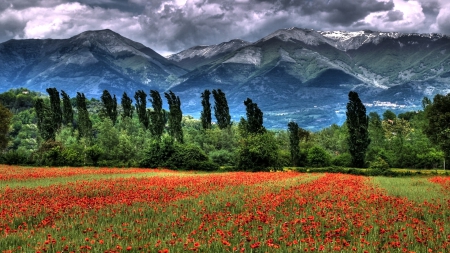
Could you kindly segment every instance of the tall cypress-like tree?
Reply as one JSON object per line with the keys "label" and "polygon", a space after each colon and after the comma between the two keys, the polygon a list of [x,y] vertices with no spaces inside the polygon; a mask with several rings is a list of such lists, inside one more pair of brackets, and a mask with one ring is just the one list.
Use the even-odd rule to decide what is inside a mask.
{"label": "tall cypress-like tree", "polygon": [[201,113],[201,117],[200,117],[203,129],[210,129],[211,127],[211,109],[210,96],[211,92],[207,89],[205,89],[203,93],[201,95],[202,101],[201,101],[203,109]]}
{"label": "tall cypress-like tree", "polygon": [[128,96],[126,92],[124,92],[122,96],[121,103],[123,111],[122,115],[121,115],[123,120],[126,117],[132,118],[133,114],[134,108],[132,104],[133,100],[129,97]]}
{"label": "tall cypress-like tree", "polygon": [[265,132],[265,129],[263,125],[263,113],[259,108],[256,103],[253,103],[251,99],[247,98],[244,102],[245,107],[246,105],[247,124],[246,122],[247,132],[250,133],[260,133]]}
{"label": "tall cypress-like tree", "polygon": [[220,129],[224,129],[230,127],[232,123],[231,122],[231,118],[227,101],[225,94],[219,88],[218,90],[214,90],[212,91],[215,102],[214,110],[217,123]]}
{"label": "tall cypress-like tree", "polygon": [[104,90],[102,95],[101,98],[103,105],[102,113],[109,118],[110,118],[114,126],[115,122],[116,124],[118,114],[117,109],[117,100],[115,94],[114,97],[111,97],[111,94],[106,90]]}
{"label": "tall cypress-like tree", "polygon": [[368,130],[369,117],[366,114],[366,109],[356,92],[350,90],[349,95],[349,101],[347,104],[346,121],[349,133],[348,141],[349,147],[349,151],[352,157],[352,165],[356,167],[361,168],[365,166],[365,155],[370,142]]}
{"label": "tall cypress-like tree", "polygon": [[77,92],[76,101],[77,101],[78,119],[78,125],[80,137],[83,137],[90,138],[92,133],[92,123],[89,117],[89,113],[87,109],[86,100],[84,93],[81,93]]}
{"label": "tall cypress-like tree", "polygon": [[8,134],[10,127],[11,120],[13,116],[9,109],[5,107],[0,103],[0,152],[4,150],[7,147],[8,143]]}
{"label": "tall cypress-like tree", "polygon": [[46,90],[49,95],[50,99],[50,105],[52,121],[56,130],[62,125],[62,117],[61,102],[58,90],[55,88],[47,88]]}
{"label": "tall cypress-like tree", "polygon": [[148,129],[149,127],[149,119],[146,106],[146,100],[147,94],[142,90],[138,90],[135,94],[134,99],[135,97],[136,103],[136,109],[140,123],[144,125],[145,129]]}
{"label": "tall cypress-like tree", "polygon": [[46,141],[51,140],[55,140],[56,132],[57,130],[56,125],[53,120],[53,116],[51,110],[45,103],[43,99],[39,98],[35,101],[35,110],[37,118],[37,126],[40,134],[42,138]]}
{"label": "tall cypress-like tree", "polygon": [[300,141],[299,127],[297,123],[293,122],[289,122],[288,124],[288,128],[290,145],[290,149],[292,166],[297,166],[298,164],[299,157],[300,151],[299,145]]}
{"label": "tall cypress-like tree", "polygon": [[169,115],[168,119],[169,125],[169,134],[176,140],[181,143],[183,143],[183,135],[182,126],[181,124],[182,118],[181,103],[179,97],[175,95],[172,91],[169,91],[169,93],[164,93],[169,105]]}
{"label": "tall cypress-like tree", "polygon": [[62,90],[61,89],[61,94],[63,102],[63,124],[67,125],[69,124],[73,124],[73,115],[74,115],[72,106],[69,95],[65,92]]}
{"label": "tall cypress-like tree", "polygon": [[162,108],[162,103],[163,103],[159,92],[155,90],[151,90],[150,95],[151,99],[148,100],[152,103],[153,110],[150,114],[150,130],[153,136],[157,137],[159,139],[162,135],[164,131],[165,123],[165,116],[164,112]]}

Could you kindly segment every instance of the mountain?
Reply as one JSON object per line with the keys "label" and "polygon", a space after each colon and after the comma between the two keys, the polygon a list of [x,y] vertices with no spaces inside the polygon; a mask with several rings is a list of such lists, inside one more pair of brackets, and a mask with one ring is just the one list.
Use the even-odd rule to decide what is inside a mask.
{"label": "mountain", "polygon": [[99,97],[104,89],[108,89],[112,93],[120,95],[125,91],[133,96],[136,90],[141,89],[147,90],[152,89],[163,91],[172,85],[176,77],[188,72],[146,46],[128,39],[110,30],[101,30],[99,31],[87,31],[68,39],[22,40],[11,40],[0,44],[0,81],[2,85],[0,89],[2,91],[17,87],[25,87],[33,90],[45,92],[47,87],[56,87],[73,96],[78,92],[83,92],[89,97]]}
{"label": "mountain", "polygon": [[259,105],[265,116],[265,122],[272,127],[285,127],[289,120],[295,120],[302,126],[315,129],[335,123],[342,123],[344,119],[349,90],[356,90],[370,111],[382,111],[389,109],[397,112],[420,109],[421,99],[425,96],[431,97],[438,93],[448,93],[450,77],[450,40],[447,36],[436,34],[418,34],[388,33],[368,31],[352,32],[326,32],[295,28],[279,30],[249,45],[242,47],[196,69],[180,77],[184,81],[170,88],[180,96],[185,105],[185,112],[193,114],[201,109],[200,98],[191,94],[199,94],[205,89],[215,89],[220,88],[228,95],[231,110],[238,115],[245,115],[243,102],[248,96]]}
{"label": "mountain", "polygon": [[243,47],[250,45],[252,43],[237,39],[235,39],[230,41],[221,43],[217,45],[201,46],[196,46],[172,55],[168,56],[168,59],[176,62],[180,66],[186,69],[193,70],[197,68],[212,62],[217,59],[226,54],[237,50]]}
{"label": "mountain", "polygon": [[222,89],[226,94],[233,118],[237,122],[245,113],[244,100],[249,96],[264,113],[264,124],[269,128],[285,128],[289,121],[296,121],[301,127],[315,130],[336,123],[344,123],[348,91],[357,91],[368,110],[382,112],[387,109],[397,112],[421,109],[421,101],[424,96],[431,98],[438,93],[445,94],[450,92],[450,39],[447,35],[364,31],[353,32],[337,31],[319,31],[297,28],[278,30],[254,42],[233,40],[215,45],[192,47],[165,58],[151,49],[109,30],[88,31],[68,39],[56,40],[11,40],[0,44],[0,92],[13,88],[23,87],[44,92],[47,87],[56,87],[74,96],[76,92],[84,92],[87,97],[100,97],[102,91],[106,89],[119,96],[125,91],[132,96],[137,89],[165,91],[171,90],[181,98],[183,113],[198,117],[202,108],[200,94],[206,89]]}

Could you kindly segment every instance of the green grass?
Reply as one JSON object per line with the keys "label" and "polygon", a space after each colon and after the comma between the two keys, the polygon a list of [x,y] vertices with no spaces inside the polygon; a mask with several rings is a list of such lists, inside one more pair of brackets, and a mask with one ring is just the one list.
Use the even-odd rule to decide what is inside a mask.
{"label": "green grass", "polygon": [[386,190],[387,194],[392,196],[399,197],[405,197],[411,200],[416,202],[421,203],[425,201],[443,200],[444,196],[441,190],[442,190],[441,186],[428,181],[428,178],[424,177],[414,177],[416,178],[408,177],[404,178],[374,177],[373,180],[375,184],[382,188]]}
{"label": "green grass", "polygon": [[[123,174],[104,174],[106,175],[98,174],[84,174],[66,177],[43,178],[27,180],[23,181],[0,181],[0,190],[7,187],[11,188],[24,187],[30,188],[39,187],[44,187],[57,184],[66,184],[71,182],[82,181],[86,181],[106,179],[132,178],[152,177],[159,176],[165,176],[172,175],[172,173],[150,172],[144,172],[146,173]],[[198,176],[200,174],[184,173],[177,173],[177,176],[185,176],[194,175]]]}

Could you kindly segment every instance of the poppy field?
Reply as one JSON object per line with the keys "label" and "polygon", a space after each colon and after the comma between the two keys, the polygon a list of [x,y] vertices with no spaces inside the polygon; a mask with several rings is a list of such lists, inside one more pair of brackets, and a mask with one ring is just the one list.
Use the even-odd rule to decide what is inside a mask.
{"label": "poppy field", "polygon": [[343,174],[307,174],[294,172],[254,173],[238,172],[216,173],[178,172],[166,170],[91,168],[29,168],[0,165],[0,252],[260,252],[450,252],[450,178],[442,176],[415,178],[375,178]]}

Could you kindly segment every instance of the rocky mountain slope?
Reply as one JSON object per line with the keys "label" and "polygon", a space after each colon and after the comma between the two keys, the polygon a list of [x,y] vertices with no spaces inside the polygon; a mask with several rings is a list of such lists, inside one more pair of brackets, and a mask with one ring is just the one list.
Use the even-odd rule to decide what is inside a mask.
{"label": "rocky mountain slope", "polygon": [[121,94],[126,91],[134,95],[134,91],[138,89],[155,89],[163,91],[171,85],[176,77],[188,73],[184,69],[174,64],[151,49],[139,43],[130,40],[110,30],[102,30],[100,31],[88,31],[68,39],[56,40],[51,39],[41,40],[11,40],[0,44],[0,81],[1,85],[0,90],[4,91],[14,87],[25,87],[33,90],[45,92],[46,87],[55,87],[64,90],[69,94],[75,95],[77,91],[83,92],[89,97],[99,97],[105,88],[116,94]]}
{"label": "rocky mountain slope", "polygon": [[89,97],[99,97],[104,88],[119,96],[125,91],[133,96],[136,89],[165,91],[171,90],[181,97],[183,113],[198,117],[201,109],[200,94],[204,89],[221,89],[226,93],[234,121],[239,121],[240,116],[245,114],[244,100],[249,96],[264,112],[266,126],[285,128],[288,121],[295,120],[302,127],[315,129],[335,123],[342,123],[345,119],[345,105],[348,100],[347,95],[350,90],[356,90],[370,111],[382,111],[389,109],[396,111],[420,109],[421,99],[425,96],[432,98],[436,93],[450,93],[450,37],[438,34],[417,34],[389,33],[369,31],[351,32],[334,31],[330,32],[295,28],[279,30],[253,43],[240,40],[233,40],[216,45],[194,47],[165,58],[149,48],[125,38],[109,30],[89,31],[65,40],[11,40],[0,44],[0,92],[15,87],[22,87],[45,92],[46,87],[56,87],[73,95],[78,91],[83,92]]}

